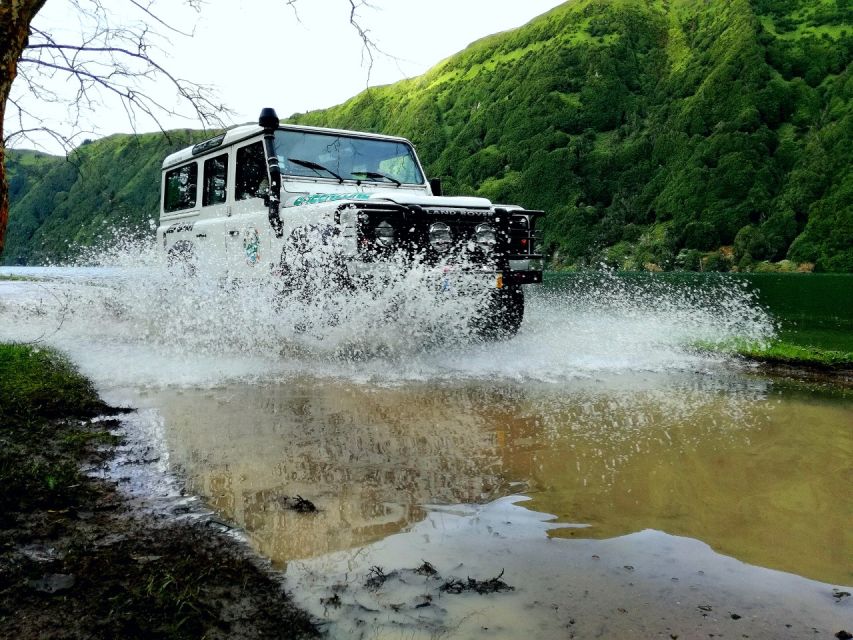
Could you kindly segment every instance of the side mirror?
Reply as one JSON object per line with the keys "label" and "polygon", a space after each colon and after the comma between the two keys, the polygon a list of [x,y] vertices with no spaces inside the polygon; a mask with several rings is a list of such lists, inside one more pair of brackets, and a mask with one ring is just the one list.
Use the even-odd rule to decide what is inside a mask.
{"label": "side mirror", "polygon": [[432,193],[435,196],[441,196],[443,195],[441,179],[439,178],[430,178],[429,182]]}

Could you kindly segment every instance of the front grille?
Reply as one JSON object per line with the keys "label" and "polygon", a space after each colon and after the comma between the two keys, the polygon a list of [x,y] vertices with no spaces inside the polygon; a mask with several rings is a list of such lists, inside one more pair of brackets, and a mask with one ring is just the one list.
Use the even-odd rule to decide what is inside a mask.
{"label": "front grille", "polygon": [[[533,229],[535,218],[540,212],[495,210],[466,208],[383,205],[376,203],[358,203],[358,241],[360,257],[367,261],[380,260],[403,251],[412,258],[417,257],[429,264],[443,262],[489,265],[502,270],[509,269],[508,261],[535,257],[532,250]],[[431,244],[429,238],[429,226],[439,221],[447,225],[450,231],[452,243],[447,251],[437,251]],[[485,253],[475,244],[475,228],[482,223],[488,223],[496,230],[497,244],[492,252]],[[522,213],[527,216],[523,230],[513,223],[513,217]],[[387,224],[394,228],[394,242],[389,244],[383,241],[383,235],[387,235]],[[377,234],[377,229],[381,225],[384,230]]]}

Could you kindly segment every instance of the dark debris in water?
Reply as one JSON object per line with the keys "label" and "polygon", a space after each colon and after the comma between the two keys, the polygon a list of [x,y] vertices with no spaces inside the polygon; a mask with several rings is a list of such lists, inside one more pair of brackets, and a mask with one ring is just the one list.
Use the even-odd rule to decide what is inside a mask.
{"label": "dark debris in water", "polygon": [[466,581],[455,578],[448,579],[439,589],[441,592],[453,594],[460,594],[466,591],[474,591],[480,595],[514,590],[514,587],[506,583],[501,579],[504,573],[504,569],[496,576],[487,580],[478,580],[468,577]]}
{"label": "dark debris in water", "polygon": [[432,596],[428,594],[424,594],[419,596],[415,603],[414,608],[418,609],[428,607],[432,605]]}
{"label": "dark debris in water", "polygon": [[297,494],[295,497],[282,496],[281,502],[285,508],[300,513],[316,513],[319,511],[313,502],[310,501]]}
{"label": "dark debris in water", "polygon": [[365,582],[365,587],[370,590],[378,590],[388,579],[397,576],[396,570],[386,574],[382,568],[378,566],[372,566],[368,572],[368,576]]}
{"label": "dark debris in water", "polygon": [[434,576],[438,574],[437,570],[431,563],[427,561],[423,561],[423,564],[413,571],[417,574],[427,576]]}
{"label": "dark debris in water", "polygon": [[331,607],[335,609],[339,608],[342,604],[340,596],[338,593],[334,593],[333,595],[327,598],[321,598],[321,603],[324,607],[324,609]]}

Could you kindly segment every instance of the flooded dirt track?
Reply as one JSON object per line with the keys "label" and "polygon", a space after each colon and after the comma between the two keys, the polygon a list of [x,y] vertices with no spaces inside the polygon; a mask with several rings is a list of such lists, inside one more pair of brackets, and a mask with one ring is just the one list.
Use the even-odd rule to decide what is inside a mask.
{"label": "flooded dirt track", "polygon": [[[173,473],[223,518],[241,528],[254,547],[285,573],[296,601],[324,621],[332,637],[396,638],[721,637],[780,638],[829,637],[853,624],[853,537],[849,525],[853,511],[853,401],[848,390],[767,378],[693,349],[695,342],[772,336],[774,322],[740,289],[652,290],[611,283],[590,289],[532,294],[520,335],[501,343],[474,343],[450,332],[434,335],[409,323],[429,308],[418,297],[405,323],[384,322],[370,303],[305,329],[252,287],[187,291],[152,277],[121,285],[116,278],[0,284],[0,339],[43,339],[67,351],[110,401],[140,408],[129,424],[157,450],[163,470]],[[460,314],[458,300],[435,314]]]}

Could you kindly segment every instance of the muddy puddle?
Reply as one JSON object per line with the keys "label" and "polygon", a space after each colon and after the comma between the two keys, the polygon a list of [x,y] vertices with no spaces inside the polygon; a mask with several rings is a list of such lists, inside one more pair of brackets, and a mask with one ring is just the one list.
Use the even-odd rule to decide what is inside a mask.
{"label": "muddy puddle", "polygon": [[[325,318],[322,299],[314,309],[265,298],[265,289],[198,282],[190,288],[149,267],[143,270],[51,271],[39,282],[0,282],[0,340],[33,340],[63,349],[111,402],[140,408],[126,423],[149,468],[173,478],[162,485],[148,472],[134,476],[131,464],[118,471],[135,495],[198,496],[284,573],[296,601],[323,622],[332,637],[381,638],[729,637],[772,638],[830,637],[853,623],[853,542],[850,525],[853,510],[853,399],[849,390],[766,377],[737,363],[696,350],[694,344],[772,337],[775,322],[739,284],[683,288],[605,280],[591,288],[532,293],[522,330],[514,340],[480,345],[435,328],[463,308],[458,301],[435,311],[432,326],[413,321],[448,301],[425,301],[417,282],[407,290],[413,306],[403,322],[388,322],[380,295],[350,301]],[[294,329],[309,311],[316,321],[307,331]]]}
{"label": "muddy puddle", "polygon": [[[145,392],[138,400],[151,420],[161,421],[170,464],[210,506],[244,529],[252,544],[286,573],[298,602],[331,625],[334,637],[345,632],[361,637],[521,637],[554,637],[571,631],[583,637],[632,631],[639,634],[732,633],[748,626],[750,637],[801,637],[806,631],[850,627],[850,600],[831,591],[853,583],[850,480],[853,455],[853,402],[846,396],[742,374],[719,372],[715,375],[623,375],[565,384],[410,384],[376,388],[349,382],[299,377],[280,383]],[[501,581],[514,589],[488,595],[442,588],[453,581],[488,580],[501,574]],[[314,504],[316,512],[294,509],[297,496]],[[427,561],[435,572],[416,571]]]}

